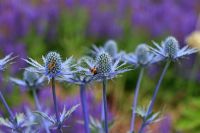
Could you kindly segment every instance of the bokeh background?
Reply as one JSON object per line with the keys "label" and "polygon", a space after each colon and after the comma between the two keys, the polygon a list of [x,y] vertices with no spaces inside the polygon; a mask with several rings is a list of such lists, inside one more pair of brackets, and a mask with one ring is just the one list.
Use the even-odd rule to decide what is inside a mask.
{"label": "bokeh background", "polygon": [[[14,111],[23,111],[26,106],[30,107],[34,110],[33,98],[30,93],[25,92],[19,87],[8,82],[9,76],[22,78],[23,68],[28,66],[21,58],[31,57],[41,62],[41,57],[51,50],[59,52],[63,58],[73,55],[77,59],[86,54],[93,44],[100,46],[104,44],[107,40],[112,39],[116,41],[120,50],[129,52],[133,52],[136,46],[141,43],[145,43],[152,45],[152,40],[159,42],[170,35],[175,36],[179,41],[181,46],[186,45],[186,39],[195,31],[200,30],[200,24],[198,16],[200,11],[200,0],[3,0],[2,0],[0,0],[0,58],[11,52],[18,56],[14,63],[4,72],[0,74],[1,90]],[[149,127],[151,131],[157,133],[200,133],[200,64],[198,54],[197,54],[174,63],[170,67],[161,86],[156,102],[155,111],[162,111],[163,120]],[[124,133],[129,130],[131,113],[131,107],[135,85],[139,73],[137,69],[124,74],[120,77],[109,82],[108,97],[108,101],[110,113],[115,122],[110,132],[117,133]],[[139,105],[143,106],[148,104],[163,67],[163,62],[151,67],[145,71],[145,75],[142,82],[139,98]],[[59,98],[59,103],[60,109],[64,105],[69,107],[76,103],[79,103],[79,88],[75,85],[63,84],[57,83],[57,91]],[[91,115],[99,118],[101,113],[101,84],[96,83],[88,87],[88,100]],[[83,133],[83,126],[75,122],[82,119],[81,108],[67,121],[72,126],[66,130],[70,133]],[[48,83],[38,93],[43,106],[52,108],[51,90],[49,88]],[[0,103],[0,112],[5,116],[7,115],[2,105]],[[138,117],[137,122],[137,127],[139,127],[141,121]]]}

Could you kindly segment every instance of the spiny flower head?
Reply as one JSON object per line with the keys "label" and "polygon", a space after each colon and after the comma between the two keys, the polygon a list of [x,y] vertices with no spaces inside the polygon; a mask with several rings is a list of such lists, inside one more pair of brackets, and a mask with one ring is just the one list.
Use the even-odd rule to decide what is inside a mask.
{"label": "spiny flower head", "polygon": [[71,74],[69,78],[69,75],[65,75],[61,78],[58,79],[61,81],[67,81],[68,83],[79,84],[79,85],[83,84],[87,84],[91,82],[92,80],[93,82],[93,78],[89,76],[88,77],[85,73],[85,71],[89,70],[84,68],[92,68],[90,69],[91,73],[93,70],[94,74],[96,72],[96,68],[94,64],[95,64],[95,60],[92,58],[88,56],[84,56],[82,57],[74,63],[78,64],[77,65],[75,69],[76,69],[78,70],[74,73],[73,74],[72,76]]}
{"label": "spiny flower head", "polygon": [[149,49],[147,45],[145,44],[141,44],[137,46],[135,53],[137,57],[139,65],[140,64],[147,64],[149,61]]}
{"label": "spiny flower head", "polygon": [[173,61],[188,55],[198,52],[198,49],[194,48],[189,48],[189,46],[187,45],[182,48],[179,48],[179,44],[176,38],[174,37],[167,37],[164,42],[163,41],[161,46],[155,42],[152,43],[154,44],[156,48],[154,48],[150,47],[151,50],[157,55],[159,59],[157,60],[164,60],[168,59],[169,60],[173,60]]}
{"label": "spiny flower head", "polygon": [[12,53],[6,56],[2,59],[0,59],[0,70],[4,70],[6,68],[6,64],[13,60],[15,57],[12,57]]}
{"label": "spiny flower head", "polygon": [[145,67],[154,63],[157,62],[157,57],[156,59],[155,54],[152,53],[149,49],[148,45],[144,44],[139,44],[136,49],[134,53],[126,54],[123,55],[123,60],[128,63],[134,65],[136,67]]}
{"label": "spiny flower head", "polygon": [[92,59],[85,59],[86,67],[82,67],[82,66],[77,67],[77,71],[82,71],[83,73],[83,77],[86,77],[90,80],[88,81],[93,81],[95,80],[100,81],[104,79],[104,78],[111,79],[115,77],[120,74],[130,70],[124,67],[126,63],[121,63],[119,59],[115,61],[112,58],[107,52],[103,51],[99,53],[96,58],[91,60]]}
{"label": "spiny flower head", "polygon": [[50,77],[54,77],[60,73],[61,71],[62,60],[61,59],[60,54],[59,54],[56,52],[49,52],[46,56],[45,61],[46,59],[45,63],[45,67],[46,75],[50,75]]}
{"label": "spiny flower head", "polygon": [[177,38],[172,37],[168,37],[164,42],[164,44],[163,42],[165,54],[169,56],[169,58],[173,59],[174,58],[177,56],[177,53],[179,49],[179,44],[177,40],[175,39]]}
{"label": "spiny flower head", "polygon": [[108,53],[112,58],[112,60],[116,61],[117,60],[125,53],[123,52],[118,52],[117,43],[113,40],[108,40],[104,45],[103,47],[98,47],[95,45],[92,46],[91,55],[92,53],[93,57],[95,57],[99,55],[99,53],[104,52],[104,51]]}
{"label": "spiny flower head", "polygon": [[116,56],[118,51],[117,44],[114,40],[109,40],[105,43],[104,47],[105,51],[109,53],[111,57],[115,57]]}
{"label": "spiny flower head", "polygon": [[33,69],[31,69],[27,68],[27,70],[31,72],[35,72],[41,74],[42,74],[48,77],[48,81],[49,80],[52,78],[64,77],[62,76],[66,75],[72,75],[74,71],[72,70],[74,66],[75,65],[72,65],[73,58],[71,57],[67,59],[63,62],[62,61],[62,60],[59,53],[55,52],[50,52],[44,57],[42,57],[44,65],[39,64],[39,63],[31,58],[25,59],[23,60],[25,61],[29,64],[33,66]]}
{"label": "spiny flower head", "polygon": [[[34,86],[34,85],[37,81],[39,78],[39,74],[38,73],[34,73],[27,70],[25,70],[23,74],[23,80],[30,86]],[[34,69],[31,67],[27,68],[30,69]]]}
{"label": "spiny flower head", "polygon": [[45,76],[41,76],[37,73],[31,71],[34,71],[34,68],[33,67],[29,67],[25,69],[23,75],[23,80],[16,78],[11,77],[10,80],[12,82],[20,86],[25,87],[29,89],[39,89],[41,87],[45,80]]}
{"label": "spiny flower head", "polygon": [[104,52],[100,53],[97,57],[96,61],[97,65],[96,63],[97,67],[96,65],[97,73],[101,74],[99,73],[103,74],[108,73],[111,71],[112,63],[112,59],[110,55],[106,52]]}

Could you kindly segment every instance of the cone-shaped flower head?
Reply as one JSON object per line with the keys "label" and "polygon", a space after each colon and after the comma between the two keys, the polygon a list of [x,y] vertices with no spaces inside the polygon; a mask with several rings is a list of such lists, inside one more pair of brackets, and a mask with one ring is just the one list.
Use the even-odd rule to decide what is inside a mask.
{"label": "cone-shaped flower head", "polygon": [[131,69],[128,69],[124,67],[126,63],[121,63],[119,59],[115,61],[112,58],[107,52],[103,51],[101,51],[97,56],[95,59],[96,60],[89,58],[85,58],[85,62],[87,65],[77,67],[77,71],[85,73],[82,76],[87,78],[87,81],[91,81],[90,82],[95,80],[100,81],[104,79],[104,78],[111,79],[122,73],[129,71]]}
{"label": "cone-shaped flower head", "polygon": [[109,40],[105,43],[104,47],[105,51],[110,54],[111,57],[115,57],[116,56],[118,51],[116,42],[113,40]]}
{"label": "cone-shaped flower head", "polygon": [[33,69],[29,69],[27,68],[28,71],[35,72],[47,76],[49,80],[52,78],[63,77],[63,75],[71,75],[73,74],[72,67],[75,67],[72,64],[72,60],[73,58],[71,57],[67,59],[63,62],[62,61],[60,54],[56,52],[50,52],[44,57],[42,57],[44,64],[44,65],[39,64],[39,63],[31,58],[25,59],[24,60],[28,63],[33,66]]}
{"label": "cone-shaped flower head", "polygon": [[97,67],[96,65],[97,72],[98,74],[102,74],[109,73],[111,71],[112,63],[112,59],[110,55],[106,52],[104,52],[100,53],[97,57],[96,61],[97,63]]}
{"label": "cone-shaped flower head", "polygon": [[157,62],[157,58],[156,58],[154,53],[151,52],[148,45],[144,44],[139,44],[136,49],[134,53],[127,54],[123,55],[123,60],[128,63],[134,65],[136,67],[145,67],[150,65],[156,62]]}
{"label": "cone-shaped flower head", "polygon": [[[26,85],[33,86],[34,86],[38,80],[40,78],[38,73],[34,73],[27,70],[25,70],[23,74],[23,80],[28,84]],[[32,67],[29,67],[29,69],[32,69]]]}
{"label": "cone-shaped flower head", "polygon": [[185,56],[198,52],[198,49],[194,48],[189,48],[189,46],[187,45],[182,48],[179,48],[179,43],[176,38],[169,36],[171,37],[167,37],[164,42],[163,41],[161,46],[155,42],[153,42],[156,48],[154,48],[150,47],[151,50],[157,55],[159,59],[157,60],[167,60],[165,59],[172,60],[176,60]]}
{"label": "cone-shaped flower head", "polygon": [[46,56],[45,61],[46,59],[45,66],[46,75],[50,75],[50,77],[56,77],[61,71],[62,60],[61,59],[60,54],[59,54],[56,52],[49,52]]}
{"label": "cone-shaped flower head", "polygon": [[146,64],[149,62],[149,49],[147,45],[145,44],[141,44],[139,45],[138,45],[135,51],[135,53],[137,57],[138,63],[141,64],[145,65]]}
{"label": "cone-shaped flower head", "polygon": [[37,73],[35,72],[31,72],[35,70],[34,69],[33,67],[29,67],[25,69],[23,75],[23,80],[16,78],[11,77],[10,80],[12,82],[20,86],[25,87],[28,89],[39,89],[41,87],[45,80],[45,76],[41,76]]}
{"label": "cone-shaped flower head", "polygon": [[173,37],[169,37],[164,41],[163,45],[164,43],[164,48],[165,54],[169,56],[169,58],[174,59],[177,55],[177,53],[179,49],[179,45],[177,40],[175,40],[177,39]]}
{"label": "cone-shaped flower head", "polygon": [[91,53],[93,56],[94,57],[98,56],[100,54],[98,53],[106,52],[113,58],[111,59],[115,61],[117,60],[122,57],[122,56],[124,53],[123,51],[119,52],[118,53],[117,43],[113,40],[108,40],[104,45],[103,47],[98,47],[95,45],[93,45],[91,52]]}

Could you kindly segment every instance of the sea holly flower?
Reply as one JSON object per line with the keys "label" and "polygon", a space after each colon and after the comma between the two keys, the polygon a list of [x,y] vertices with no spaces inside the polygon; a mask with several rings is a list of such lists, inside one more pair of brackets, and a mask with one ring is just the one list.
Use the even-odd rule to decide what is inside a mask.
{"label": "sea holly flower", "polygon": [[[54,105],[55,115],[56,121],[54,121],[55,129],[62,133],[63,121],[61,121],[66,119],[61,119],[61,117],[59,117],[58,110],[57,100],[56,96],[55,85],[55,80],[62,78],[65,75],[71,75],[75,72],[72,71],[72,57],[63,62],[62,61],[60,54],[56,52],[50,52],[45,56],[47,57],[42,57],[44,64],[43,66],[39,64],[39,63],[31,58],[27,59],[24,59],[25,61],[34,67],[34,69],[27,69],[28,71],[33,72],[39,73],[44,75],[47,76],[49,81],[51,80],[52,86],[52,92]],[[41,113],[44,114],[46,113]],[[63,113],[65,113],[64,111]]]}
{"label": "sea holly flower", "polygon": [[[29,89],[39,89],[43,84],[45,80],[45,76],[39,76],[39,74],[34,72],[32,72],[31,68],[32,69],[34,69],[33,67],[29,67],[26,69],[25,70],[23,74],[23,80],[16,78],[11,77],[10,80],[14,83],[20,86],[25,87]],[[27,71],[30,70],[31,70],[31,71]]]}
{"label": "sea holly flower", "polygon": [[[23,74],[23,80],[18,79],[16,78],[12,78],[11,76],[10,80],[14,83],[20,86],[28,88],[26,89],[32,91],[34,99],[35,105],[37,110],[41,111],[41,105],[39,101],[39,99],[37,95],[37,90],[40,89],[43,84],[45,80],[45,76],[41,76],[41,78],[38,73],[35,73],[30,71],[29,72],[26,68]],[[44,126],[45,131],[48,133],[50,133],[49,129],[48,129],[47,125],[43,119],[42,118],[42,122]],[[30,70],[34,68],[32,67],[27,68]]]}
{"label": "sea holly flower", "polygon": [[78,70],[79,71],[83,71],[85,75],[91,77],[96,80],[98,81],[102,81],[103,85],[103,104],[104,114],[105,124],[104,122],[105,133],[108,133],[108,128],[107,111],[107,107],[106,92],[106,88],[107,82],[106,84],[107,79],[111,79],[115,77],[119,74],[123,73],[127,71],[129,71],[129,69],[122,67],[126,64],[124,63],[119,65],[120,61],[120,59],[113,61],[112,57],[107,52],[103,51],[101,51],[96,58],[94,62],[94,60],[86,61],[86,64],[90,67],[88,68],[79,67]]}
{"label": "sea holly flower", "polygon": [[134,53],[126,54],[124,54],[123,59],[123,60],[129,64],[130,64],[137,68],[140,68],[140,73],[137,82],[134,95],[132,109],[132,117],[130,127],[130,132],[134,132],[135,122],[135,118],[136,114],[135,109],[136,111],[138,97],[139,93],[140,86],[144,71],[144,68],[149,66],[150,65],[154,63],[158,60],[156,55],[152,52],[150,50],[148,46],[149,45],[143,44],[139,44],[136,49]]}
{"label": "sea holly flower", "polygon": [[158,60],[156,55],[151,51],[150,50],[148,45],[144,44],[139,44],[136,49],[134,53],[126,54],[123,55],[123,60],[129,64],[130,64],[136,67],[146,67],[152,64],[157,62]]}
{"label": "sea holly flower", "polygon": [[15,116],[9,107],[3,96],[1,92],[0,93],[0,99],[6,109],[9,114],[9,118],[6,118],[0,117],[0,125],[4,126],[11,130],[13,132],[20,133],[28,128],[31,128],[29,127],[33,125],[36,124],[32,122],[27,119],[23,113],[15,114]]}
{"label": "sea holly flower", "polygon": [[85,62],[87,65],[87,67],[80,67],[82,66],[77,67],[77,71],[79,71],[83,72],[85,76],[92,77],[93,79],[94,80],[101,81],[106,77],[107,79],[111,79],[121,74],[130,70],[132,70],[125,67],[126,63],[120,63],[120,59],[113,61],[112,58],[107,52],[103,51],[101,52],[100,52],[96,58],[97,59],[91,59],[93,58],[88,59],[87,58]]}
{"label": "sea holly flower", "polygon": [[189,48],[189,46],[187,45],[182,48],[180,48],[178,40],[174,37],[170,36],[171,37],[167,37],[164,42],[161,43],[161,46],[155,42],[153,42],[153,43],[156,48],[150,47],[151,50],[156,54],[160,56],[160,59],[158,60],[170,60],[174,61],[175,59],[175,61],[179,59],[180,58],[182,58],[191,54],[198,52],[198,49],[194,48]]}
{"label": "sea holly flower", "polygon": [[26,59],[22,59],[24,60],[34,68],[30,68],[32,69],[27,68],[28,71],[35,72],[47,76],[49,80],[53,78],[62,77],[64,75],[71,75],[73,72],[71,70],[72,67],[71,64],[73,58],[71,57],[67,59],[63,62],[62,61],[60,54],[56,52],[50,52],[45,56],[47,57],[42,56],[43,62],[44,64],[42,65],[40,64],[36,61],[31,58]]}
{"label": "sea holly flower", "polygon": [[163,118],[159,118],[160,112],[152,113],[148,115],[150,116],[146,117],[147,111],[148,108],[142,107],[137,107],[135,113],[136,111],[136,114],[142,118],[144,124],[145,122],[147,126],[148,125],[161,121],[160,120]]}
{"label": "sea holly flower", "polygon": [[[72,114],[78,107],[80,105],[76,105],[71,108],[72,109],[66,110],[66,109],[64,106],[62,113],[60,113],[59,118],[60,121],[59,126],[63,127],[67,127],[67,125],[64,125],[65,120],[69,118]],[[57,123],[57,119],[55,115],[51,116],[50,116],[43,112],[37,111],[33,112],[38,115],[47,120],[50,124],[50,128],[56,130],[58,127]]]}
{"label": "sea holly flower", "polygon": [[[104,130],[104,121],[99,121],[98,119],[94,118],[91,116],[90,117],[90,128],[92,133],[102,133]],[[110,121],[108,124],[108,128],[111,128],[113,125],[114,121]]]}
{"label": "sea holly flower", "polygon": [[[152,48],[150,47],[153,52],[159,56],[159,60],[166,60],[166,63],[164,68],[162,72],[159,80],[154,91],[152,99],[148,108],[146,112],[145,119],[147,119],[152,112],[153,108],[156,98],[158,92],[162,81],[166,73],[168,68],[170,65],[171,61],[174,61],[178,60],[178,59],[197,52],[199,50],[195,48],[189,48],[188,45],[187,45],[180,49],[178,41],[173,37],[167,37],[164,42],[163,41],[161,46],[160,46],[156,43],[153,44],[157,47],[156,48]],[[148,124],[148,123],[144,121],[142,124],[140,130],[139,128],[139,133],[142,133],[144,129]]]}
{"label": "sea holly flower", "polygon": [[21,132],[27,128],[33,125],[34,123],[27,121],[27,119],[23,113],[18,113],[20,114],[16,114],[14,117],[15,123],[14,123],[8,119],[7,118],[5,119],[2,117],[0,117],[0,125],[4,126],[8,128],[13,132],[17,132],[17,133]]}
{"label": "sea holly flower", "polygon": [[[80,96],[82,108],[83,117],[84,121],[84,125],[85,133],[90,133],[89,124],[89,117],[88,106],[86,100],[87,99],[86,96],[86,88],[87,84],[88,84],[93,81],[93,78],[89,76],[86,75],[85,76],[83,71],[79,71],[79,70],[71,76],[66,75],[66,77],[64,76],[66,78],[60,79],[66,81],[70,83],[77,84],[80,86]],[[79,65],[81,67],[85,67],[89,66],[86,64],[90,64],[89,62],[93,60],[92,58],[85,56],[87,57],[83,57],[76,62],[78,62],[77,65],[77,69],[79,69]],[[89,63],[86,63],[87,62]]]}
{"label": "sea holly flower", "polygon": [[91,51],[92,55],[96,57],[99,53],[104,51],[108,53],[112,58],[114,61],[120,58],[121,58],[121,56],[125,53],[123,52],[118,52],[118,50],[117,43],[113,40],[108,40],[104,45],[103,47],[98,47],[95,45],[92,46],[92,50]]}

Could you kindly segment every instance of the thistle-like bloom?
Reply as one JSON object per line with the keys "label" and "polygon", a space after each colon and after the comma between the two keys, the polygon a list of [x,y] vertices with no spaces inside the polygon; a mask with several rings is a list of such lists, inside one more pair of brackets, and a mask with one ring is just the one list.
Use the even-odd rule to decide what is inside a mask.
{"label": "thistle-like bloom", "polygon": [[155,42],[152,43],[154,44],[156,48],[154,48],[150,47],[151,50],[156,54],[160,56],[159,60],[164,60],[168,59],[173,61],[188,55],[198,52],[198,49],[194,48],[189,48],[189,46],[187,45],[182,48],[180,48],[179,43],[175,37],[169,36],[171,37],[167,37],[165,41],[161,43],[161,46],[160,46]]}
{"label": "thistle-like bloom", "polygon": [[156,56],[154,56],[156,55],[152,53],[149,48],[148,45],[144,44],[139,44],[141,45],[138,45],[134,53],[131,53],[123,56],[124,61],[135,66],[136,67],[138,67],[143,66],[141,67],[149,66],[149,65],[154,63],[158,61]]}
{"label": "thistle-like bloom", "polygon": [[28,67],[26,71],[26,68],[23,74],[23,80],[15,78],[12,78],[11,76],[10,80],[14,83],[18,85],[23,87],[27,87],[29,89],[39,89],[41,87],[45,80],[45,77],[43,76],[40,77],[38,73],[36,73],[29,71],[27,71],[35,68],[32,67]]}
{"label": "thistle-like bloom", "polygon": [[122,73],[129,71],[131,69],[128,69],[124,67],[126,63],[124,63],[120,64],[120,59],[113,61],[112,57],[106,52],[105,51],[101,51],[96,58],[96,60],[90,59],[86,59],[86,63],[88,67],[77,67],[78,71],[82,71],[84,74],[85,75],[89,77],[92,77],[94,81],[95,80],[102,81],[104,78],[111,79]]}
{"label": "thistle-like bloom", "polygon": [[0,70],[4,70],[6,68],[6,64],[13,60],[15,57],[12,57],[12,53],[6,56],[2,59],[0,59]]}
{"label": "thistle-like bloom", "polygon": [[103,108],[104,112],[105,124],[104,122],[105,133],[108,133],[108,127],[107,112],[107,108],[106,91],[106,84],[107,79],[111,79],[118,75],[119,74],[123,73],[129,70],[130,69],[122,68],[125,64],[126,63],[119,65],[120,61],[120,59],[119,59],[115,61],[112,58],[107,52],[101,51],[96,58],[96,60],[87,60],[86,62],[87,66],[89,66],[88,68],[80,67],[79,66],[78,71],[82,71],[84,74],[85,75],[90,77],[94,79],[95,80],[102,81],[103,85]]}
{"label": "thistle-like bloom", "polygon": [[0,117],[0,125],[4,126],[8,128],[13,132],[18,132],[16,133],[20,132],[19,133],[23,131],[21,130],[25,130],[25,129],[30,127],[30,126],[34,124],[32,122],[31,124],[28,120],[27,122],[27,119],[24,114],[20,113],[18,114],[16,114],[15,117],[15,124],[8,119],[4,119],[3,117]]}
{"label": "thistle-like bloom", "polygon": [[[69,118],[72,114],[79,106],[80,105],[76,105],[71,108],[72,109],[66,110],[65,106],[62,112],[63,113],[60,113],[59,118],[60,122],[59,120],[60,124],[59,122],[60,125],[58,125],[62,127],[66,127],[68,126],[64,125],[65,120]],[[46,113],[38,111],[35,111],[34,113],[40,116],[46,120],[50,123],[50,128],[55,130],[59,127],[56,126],[58,126],[57,119],[55,115],[52,116],[48,116]]]}
{"label": "thistle-like bloom", "polygon": [[121,56],[125,53],[123,52],[118,52],[118,50],[117,43],[113,40],[108,40],[104,45],[103,47],[98,47],[95,45],[93,45],[93,47],[92,52],[91,50],[92,55],[96,56],[100,53],[104,51],[108,53],[112,58],[113,60],[117,60],[117,59],[121,58]]}
{"label": "thistle-like bloom", "polygon": [[47,57],[42,57],[44,65],[39,64],[39,63],[31,58],[25,59],[24,60],[28,63],[34,67],[32,68],[27,70],[31,72],[35,72],[41,74],[43,74],[48,77],[49,81],[52,78],[62,77],[64,75],[68,75],[72,74],[71,67],[72,57],[66,59],[63,63],[59,53],[55,52],[50,52],[45,56]]}

